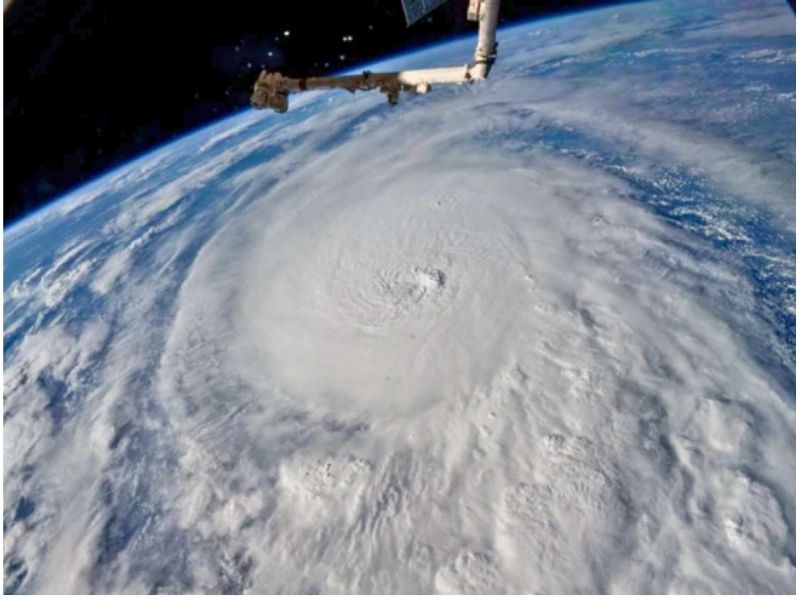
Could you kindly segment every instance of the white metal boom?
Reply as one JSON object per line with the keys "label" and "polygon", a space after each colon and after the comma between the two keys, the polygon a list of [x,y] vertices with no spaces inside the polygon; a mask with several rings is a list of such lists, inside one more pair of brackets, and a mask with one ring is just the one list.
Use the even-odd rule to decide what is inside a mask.
{"label": "white metal boom", "polygon": [[288,78],[277,72],[262,71],[254,86],[251,103],[254,108],[270,108],[280,113],[287,112],[289,94],[310,90],[343,89],[352,92],[376,89],[386,95],[390,104],[396,104],[402,91],[418,94],[427,93],[433,85],[448,83],[467,83],[487,78],[495,59],[497,50],[496,33],[500,0],[469,0],[468,20],[478,21],[479,26],[478,37],[473,63],[455,67],[375,73],[367,71],[357,75],[328,76],[304,78]]}

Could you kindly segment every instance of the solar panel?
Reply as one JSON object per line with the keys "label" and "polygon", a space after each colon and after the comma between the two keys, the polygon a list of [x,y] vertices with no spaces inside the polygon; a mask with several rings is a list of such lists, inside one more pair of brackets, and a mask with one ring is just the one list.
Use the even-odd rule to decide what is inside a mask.
{"label": "solar panel", "polygon": [[439,6],[445,3],[448,0],[401,0],[407,23],[409,26]]}

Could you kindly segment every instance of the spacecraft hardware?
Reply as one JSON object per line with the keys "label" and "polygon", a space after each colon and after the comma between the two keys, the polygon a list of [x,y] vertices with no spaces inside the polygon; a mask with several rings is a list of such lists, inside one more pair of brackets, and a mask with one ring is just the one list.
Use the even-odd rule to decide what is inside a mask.
{"label": "spacecraft hardware", "polygon": [[[289,78],[278,72],[262,71],[254,86],[251,103],[254,108],[270,108],[281,114],[288,110],[289,94],[313,90],[342,89],[352,92],[376,89],[385,94],[390,104],[394,105],[398,102],[401,91],[416,94],[426,94],[435,84],[470,83],[487,77],[495,60],[497,51],[496,32],[500,0],[469,0],[467,20],[479,22],[478,39],[472,63],[461,66],[377,73],[366,70],[360,74],[301,78]],[[414,23],[447,0],[401,0],[408,25]]]}

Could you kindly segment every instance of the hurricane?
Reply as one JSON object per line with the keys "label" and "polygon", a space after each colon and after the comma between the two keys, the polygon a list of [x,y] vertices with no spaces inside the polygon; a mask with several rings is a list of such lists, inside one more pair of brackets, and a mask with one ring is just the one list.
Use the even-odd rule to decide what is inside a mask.
{"label": "hurricane", "polygon": [[[380,96],[319,93],[299,98],[285,116],[245,111],[146,155],[59,200],[5,232],[4,354],[4,564],[6,592],[156,593],[793,593],[795,584],[795,258],[794,19],[783,2],[641,2],[499,29],[500,56],[489,80],[406,99],[390,108]],[[470,38],[390,59],[380,67],[432,66],[469,53]]]}

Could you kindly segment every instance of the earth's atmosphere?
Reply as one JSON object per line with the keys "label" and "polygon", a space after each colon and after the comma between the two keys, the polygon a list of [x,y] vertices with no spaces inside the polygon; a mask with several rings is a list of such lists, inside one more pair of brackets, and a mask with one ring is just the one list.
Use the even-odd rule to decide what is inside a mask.
{"label": "earth's atmosphere", "polygon": [[[79,190],[4,232],[4,583],[6,592],[790,592],[795,590],[795,23],[787,4],[778,1],[664,2],[620,6],[500,30],[500,57],[489,81],[405,98],[392,109],[379,94],[294,96],[286,116],[248,111],[166,146]],[[474,36],[374,65],[375,69],[460,64],[472,56]]]}

